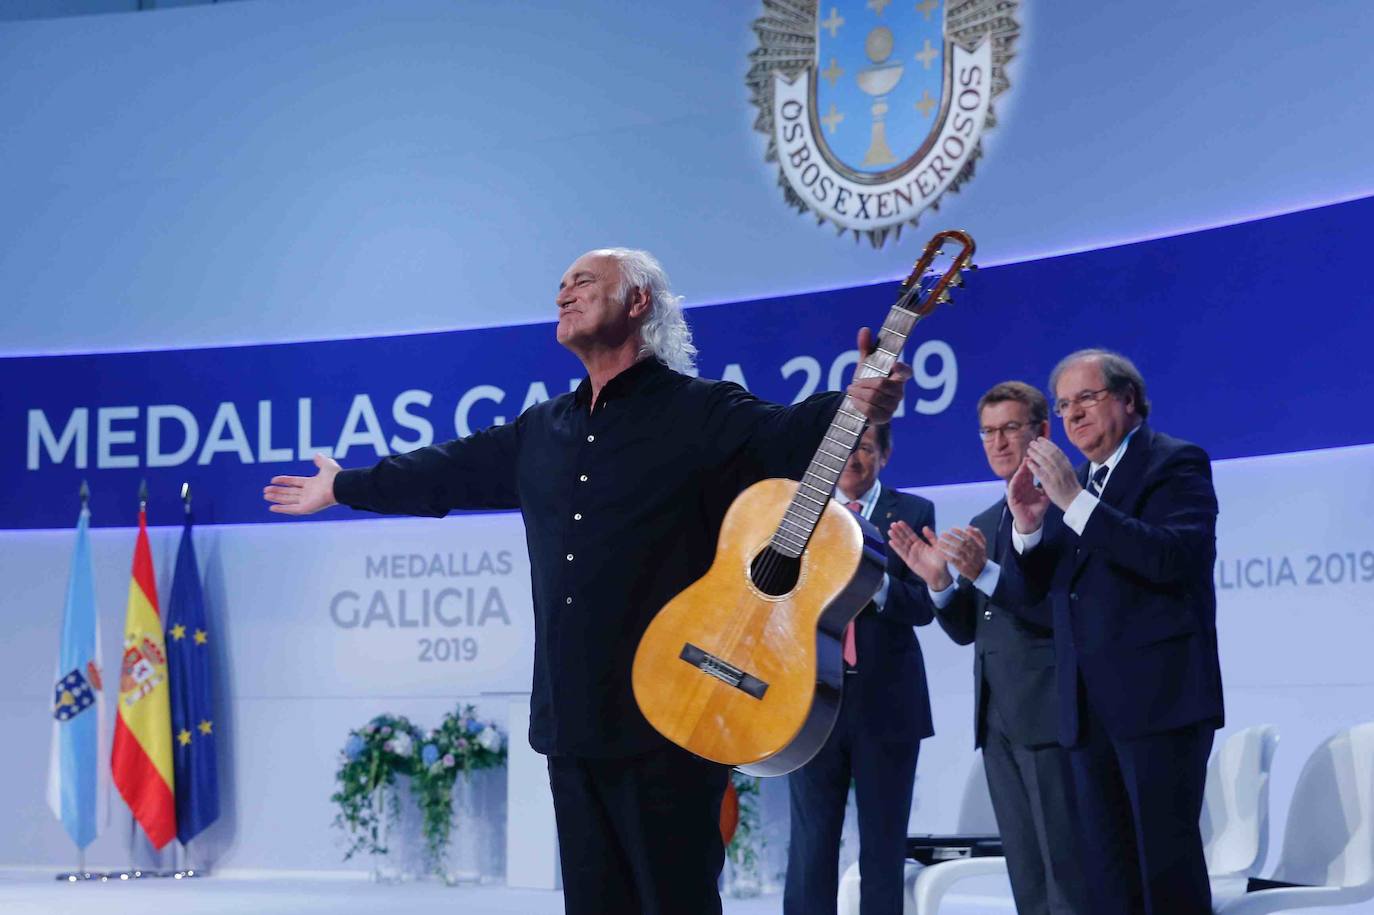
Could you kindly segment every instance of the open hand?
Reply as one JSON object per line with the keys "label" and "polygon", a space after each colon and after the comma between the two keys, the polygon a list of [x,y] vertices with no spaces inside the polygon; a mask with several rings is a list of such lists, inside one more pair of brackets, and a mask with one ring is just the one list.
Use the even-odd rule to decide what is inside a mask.
{"label": "open hand", "polygon": [[1022,534],[1031,534],[1040,528],[1050,502],[1048,495],[1035,485],[1033,472],[1027,457],[1021,464],[1011,478],[1008,487],[1008,508],[1013,517],[1016,530]]}
{"label": "open hand", "polygon": [[925,541],[904,521],[896,521],[889,528],[889,545],[915,574],[921,577],[931,589],[938,592],[947,588],[954,582],[946,566],[945,556],[933,544],[936,540],[936,533],[928,527],[924,528]]}
{"label": "open hand", "polygon": [[319,470],[315,476],[307,477],[281,475],[272,478],[271,485],[264,487],[264,498],[273,504],[268,508],[273,512],[295,515],[311,514],[338,504],[333,493],[333,481],[341,467],[336,461],[317,453],[313,460]]}
{"label": "open hand", "polygon": [[[867,418],[871,424],[880,425],[890,422],[895,411],[902,399],[906,382],[912,377],[912,368],[907,364],[897,361],[888,377],[854,378],[846,392],[857,410]],[[861,361],[874,351],[875,345],[873,335],[868,327],[860,328],[857,340]]]}
{"label": "open hand", "polygon": [[1077,495],[1083,491],[1071,462],[1061,449],[1049,438],[1039,437],[1029,443],[1026,459],[1032,471],[1039,479],[1048,498],[1062,510],[1066,510]]}
{"label": "open hand", "polygon": [[949,563],[953,564],[962,576],[972,581],[982,573],[987,561],[987,547],[986,538],[978,528],[972,526],[965,528],[954,528],[941,535],[936,546],[938,550]]}

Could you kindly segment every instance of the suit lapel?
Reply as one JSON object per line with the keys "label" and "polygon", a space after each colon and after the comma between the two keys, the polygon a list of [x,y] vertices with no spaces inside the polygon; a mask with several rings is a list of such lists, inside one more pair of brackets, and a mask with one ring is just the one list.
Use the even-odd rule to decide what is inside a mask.
{"label": "suit lapel", "polygon": [[1134,491],[1145,466],[1147,453],[1150,449],[1151,432],[1143,423],[1134,433],[1122,458],[1111,474],[1101,497],[1102,501],[1115,508],[1121,509],[1126,503],[1128,495]]}

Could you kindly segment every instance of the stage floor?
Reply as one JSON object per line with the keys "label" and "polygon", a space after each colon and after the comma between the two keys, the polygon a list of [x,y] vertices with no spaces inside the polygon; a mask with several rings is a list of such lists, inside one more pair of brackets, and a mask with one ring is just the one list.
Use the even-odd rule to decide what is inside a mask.
{"label": "stage floor", "polygon": [[[178,915],[327,915],[387,915],[392,912],[421,915],[562,915],[562,893],[495,887],[447,887],[423,883],[383,885],[357,880],[258,879],[215,877],[186,881],[162,879],[122,883],[63,884],[34,875],[0,877],[0,911],[8,915],[142,915],[152,912],[174,912]],[[968,889],[940,908],[945,915],[1004,915],[1015,912],[1004,883],[969,881]],[[781,895],[725,900],[724,915],[778,915],[781,911]]]}
{"label": "stage floor", "polygon": [[[452,888],[426,883],[383,885],[355,879],[255,878],[225,876],[185,881],[160,879],[123,883],[63,884],[39,874],[0,874],[0,913],[7,915],[146,915],[151,912],[173,912],[177,915],[342,915],[454,915],[563,915],[561,892],[510,889],[497,886]],[[977,878],[966,881],[940,905],[940,915],[1008,915],[1015,911],[1005,879]],[[779,915],[782,905],[779,894],[749,899],[725,899],[724,915]],[[1374,902],[1351,906],[1305,911],[1312,915],[1374,915]]]}

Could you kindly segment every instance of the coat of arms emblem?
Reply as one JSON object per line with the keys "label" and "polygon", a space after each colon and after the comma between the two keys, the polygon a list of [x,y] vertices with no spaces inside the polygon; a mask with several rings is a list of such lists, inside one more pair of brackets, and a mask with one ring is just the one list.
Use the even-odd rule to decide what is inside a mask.
{"label": "coat of arms emblem", "polygon": [[991,101],[1010,87],[1005,71],[1019,30],[1015,0],[764,0],[765,14],[753,24],[759,40],[747,79],[758,113],[755,126],[769,137],[767,159],[778,163],[784,194],[790,204],[880,246],[890,234],[896,234],[971,176],[985,130],[995,124]]}

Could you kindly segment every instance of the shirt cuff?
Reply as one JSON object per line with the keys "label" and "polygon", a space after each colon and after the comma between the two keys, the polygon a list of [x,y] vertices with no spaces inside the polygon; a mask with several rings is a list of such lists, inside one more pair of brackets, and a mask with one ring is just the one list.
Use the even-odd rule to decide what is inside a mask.
{"label": "shirt cuff", "polygon": [[1019,553],[1025,553],[1038,545],[1042,537],[1043,524],[1030,534],[1023,534],[1018,531],[1013,524],[1011,535],[1013,547]]}
{"label": "shirt cuff", "polygon": [[1080,537],[1091,514],[1099,503],[1100,499],[1083,489],[1074,499],[1064,513],[1064,523]]}
{"label": "shirt cuff", "polygon": [[957,587],[957,581],[951,581],[951,584],[944,589],[938,592],[927,586],[929,594],[936,609],[944,609],[951,601]]}
{"label": "shirt cuff", "polygon": [[989,559],[980,573],[972,582],[973,587],[988,597],[992,597],[1000,578],[1000,568],[999,564]]}
{"label": "shirt cuff", "polygon": [[881,582],[872,599],[876,606],[879,613],[884,609],[890,588],[890,579],[888,573],[885,572]]}

